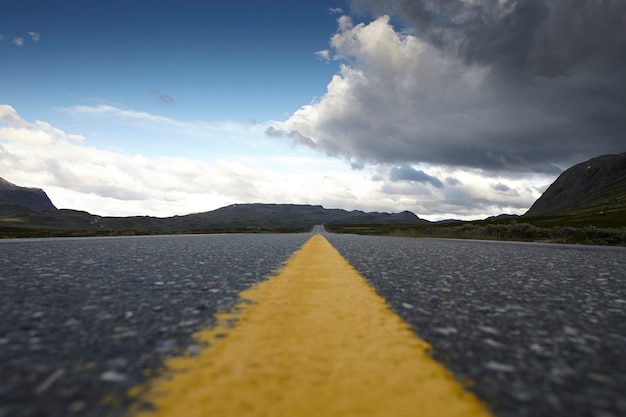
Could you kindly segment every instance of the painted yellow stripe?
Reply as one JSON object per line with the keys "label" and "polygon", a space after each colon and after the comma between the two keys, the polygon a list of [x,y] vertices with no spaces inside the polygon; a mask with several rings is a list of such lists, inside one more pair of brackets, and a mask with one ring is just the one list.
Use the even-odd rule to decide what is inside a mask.
{"label": "painted yellow stripe", "polygon": [[156,405],[156,412],[135,412],[139,416],[273,416],[374,416],[469,417],[490,415],[482,404],[470,393],[466,392],[447,370],[431,359],[428,344],[418,339],[407,324],[389,310],[385,302],[331,245],[322,235],[314,235],[277,275],[240,295],[253,302],[240,304],[236,313],[219,316],[220,324],[214,329],[200,332],[196,338],[211,344],[196,356],[173,358],[166,362],[170,377],[155,380],[134,392],[145,391],[141,398]]}

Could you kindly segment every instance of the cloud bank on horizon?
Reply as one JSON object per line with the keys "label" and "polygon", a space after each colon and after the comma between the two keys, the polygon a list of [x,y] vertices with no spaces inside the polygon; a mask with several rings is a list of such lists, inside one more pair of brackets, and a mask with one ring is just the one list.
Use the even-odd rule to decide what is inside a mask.
{"label": "cloud bank on horizon", "polygon": [[[576,162],[598,155],[623,151],[626,147],[626,4],[623,0],[608,1],[530,0],[526,1],[494,0],[453,1],[449,0],[352,0],[352,9],[379,14],[375,21],[355,24],[346,14],[340,18],[338,31],[330,41],[331,49],[318,52],[318,57],[341,62],[340,72],[330,82],[327,93],[316,102],[302,107],[284,122],[275,123],[268,128],[268,135],[286,137],[327,154],[348,159],[357,166],[367,163],[430,163],[495,171],[557,173]],[[387,13],[393,13],[407,25],[405,30],[395,30]]]}
{"label": "cloud bank on horizon", "polygon": [[[137,215],[169,216],[211,210],[228,204],[261,202],[270,203],[321,204],[326,206],[371,211],[394,211],[411,210],[428,219],[484,217],[489,214],[525,210],[534,200],[545,180],[541,178],[484,177],[481,173],[430,166],[431,175],[409,164],[367,166],[355,171],[338,158],[320,158],[311,153],[301,153],[293,149],[279,150],[273,144],[267,152],[258,152],[259,140],[266,125],[243,126],[235,124],[212,125],[202,122],[185,122],[141,112],[131,111],[109,106],[81,107],[61,109],[65,112],[105,116],[108,122],[141,124],[144,128],[176,132],[183,137],[203,135],[216,146],[217,134],[226,142],[234,142],[238,152],[207,160],[185,157],[148,156],[94,148],[83,135],[69,134],[43,121],[30,122],[24,119],[10,105],[0,105],[0,170],[5,178],[19,185],[43,187],[57,207],[86,210],[94,214],[118,216]],[[437,177],[445,178],[445,185]]]}

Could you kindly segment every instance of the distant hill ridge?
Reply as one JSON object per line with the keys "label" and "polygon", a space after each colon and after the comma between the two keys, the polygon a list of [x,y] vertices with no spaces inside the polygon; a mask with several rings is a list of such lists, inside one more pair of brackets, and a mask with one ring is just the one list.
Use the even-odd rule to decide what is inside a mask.
{"label": "distant hill ridge", "polygon": [[63,230],[113,230],[136,229],[161,230],[186,230],[221,229],[269,226],[287,228],[306,228],[318,224],[420,224],[429,222],[408,211],[397,213],[362,212],[357,210],[349,211],[341,209],[327,209],[319,205],[277,204],[235,204],[207,212],[162,218],[146,216],[112,217],[101,217],[82,211],[63,209],[58,211],[43,190],[20,187],[0,178],[0,225],[7,227],[31,228]]}
{"label": "distant hill ridge", "polygon": [[200,221],[219,226],[229,227],[262,226],[297,227],[308,227],[317,224],[363,224],[367,223],[382,224],[412,224],[429,223],[410,212],[392,213],[368,213],[360,211],[348,211],[341,209],[327,209],[319,205],[273,204],[251,203],[253,204],[235,204],[204,213],[181,216],[177,218],[181,225]]}
{"label": "distant hill ridge", "polygon": [[525,214],[525,216],[542,216],[565,215],[589,213],[596,213],[619,210],[626,210],[626,153],[607,155],[596,157],[584,162],[577,164],[566,170],[555,180]]}

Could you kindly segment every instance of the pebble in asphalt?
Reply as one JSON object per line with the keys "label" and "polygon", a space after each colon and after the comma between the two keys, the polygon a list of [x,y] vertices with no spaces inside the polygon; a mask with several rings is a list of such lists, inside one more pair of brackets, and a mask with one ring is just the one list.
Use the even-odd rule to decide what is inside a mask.
{"label": "pebble in asphalt", "polygon": [[498,242],[373,237],[328,234],[327,238],[388,302],[393,310],[412,326],[419,336],[432,344],[434,357],[453,371],[461,381],[467,380],[470,389],[486,402],[499,417],[583,416],[596,417],[626,417],[626,248]]}

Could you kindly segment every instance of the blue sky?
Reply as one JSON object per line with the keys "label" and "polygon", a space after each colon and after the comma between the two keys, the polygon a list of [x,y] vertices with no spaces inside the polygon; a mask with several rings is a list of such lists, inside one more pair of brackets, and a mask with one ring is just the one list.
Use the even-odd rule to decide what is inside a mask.
{"label": "blue sky", "polygon": [[[197,120],[230,120],[243,122],[281,118],[325,92],[326,83],[336,69],[316,58],[314,52],[327,47],[329,36],[336,30],[336,18],[328,11],[333,2],[294,2],[290,1],[205,3],[194,1],[158,2],[132,1],[78,1],[40,2],[22,1],[9,6],[9,13],[3,13],[0,22],[5,38],[2,46],[3,62],[2,75],[4,80],[14,80],[3,85],[3,95],[28,118],[31,109],[111,102],[168,116]],[[25,39],[22,47],[14,48],[9,45],[15,36]],[[28,32],[37,32],[41,40],[34,42]]]}
{"label": "blue sky", "polygon": [[625,151],[624,20],[624,5],[620,2],[585,9],[560,0],[551,3],[536,1],[530,9],[511,2],[440,3],[428,0],[415,5],[406,0],[332,0],[316,2],[272,1],[205,2],[187,1],[166,2],[102,0],[44,2],[25,0],[4,5],[0,24],[0,176],[19,185],[44,188],[58,207],[80,209],[103,215],[145,214],[163,216],[211,210],[227,204],[251,202],[320,204],[349,209],[388,211],[410,210],[425,218],[479,218],[504,212],[523,213],[564,168],[597,155]]}

